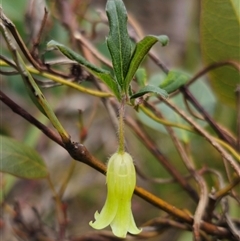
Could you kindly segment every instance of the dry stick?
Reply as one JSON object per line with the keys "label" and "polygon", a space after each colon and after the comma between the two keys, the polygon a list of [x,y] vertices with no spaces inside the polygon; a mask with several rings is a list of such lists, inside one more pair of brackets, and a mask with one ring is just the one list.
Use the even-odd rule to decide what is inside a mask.
{"label": "dry stick", "polygon": [[[182,158],[185,156],[184,160],[187,162],[191,169],[189,170],[192,172],[195,179],[199,187],[200,191],[200,198],[197,207],[195,211],[194,218],[193,231],[194,229],[194,238],[196,241],[200,241],[201,240],[200,233],[200,229],[202,220],[205,213],[208,202],[208,188],[206,183],[203,177],[196,171],[193,163],[190,158],[190,153],[188,156],[186,152],[182,152],[183,157]],[[179,150],[182,149],[184,151],[183,147],[180,147],[179,145]],[[181,145],[181,144],[178,139],[179,144]]]}
{"label": "dry stick", "polygon": [[8,64],[8,65],[17,70],[17,67],[15,63],[4,56],[0,55],[0,60],[2,60]]}
{"label": "dry stick", "polygon": [[31,55],[28,50],[20,36],[15,26],[10,19],[7,18],[4,14],[1,7],[0,8],[0,17],[4,24],[6,28],[8,28],[11,33],[18,44],[20,48],[25,56],[29,61],[35,68],[39,69],[40,67],[39,65]]}
{"label": "dry stick", "polygon": [[191,115],[197,119],[204,121],[202,120],[204,120],[203,116],[196,112],[195,111],[188,101],[187,102],[186,98],[184,98],[184,105],[186,106],[187,110]]}
{"label": "dry stick", "polygon": [[0,100],[8,106],[12,111],[21,116],[33,125],[35,126],[42,131],[45,135],[58,144],[63,147],[64,147],[62,140],[58,134],[47,127],[40,122],[26,111],[18,105],[8,97],[1,91],[0,92]]}
{"label": "dry stick", "polygon": [[210,194],[209,197],[209,204],[208,209],[207,211],[211,209],[213,210],[218,202],[220,201],[222,207],[224,219],[226,222],[228,226],[228,227],[232,234],[236,239],[236,240],[240,240],[240,234],[236,227],[234,222],[230,217],[228,213],[229,209],[229,204],[227,194],[240,182],[240,178],[235,176],[235,180],[230,184],[224,187],[224,183],[223,178],[220,173],[214,170],[211,169],[207,170],[213,173],[218,177],[219,181],[219,185],[221,189],[213,194]]}
{"label": "dry stick", "polygon": [[[55,134],[55,133],[32,116],[28,112],[24,110],[11,100],[4,94],[0,90],[0,100],[4,102],[8,106],[16,113],[22,117],[42,131],[46,136],[66,149],[73,158],[78,161],[86,164],[105,175],[106,173],[106,166],[90,154],[83,144],[75,142],[71,142],[65,147],[60,137]],[[193,219],[188,214],[181,210],[169,204],[151,193],[140,187],[135,187],[135,194],[142,198],[146,201],[157,207],[178,218],[189,224],[193,224]],[[213,224],[204,222],[202,224],[202,229],[208,233],[214,235],[222,237],[228,237],[232,234],[228,230],[222,227],[219,227]]]}
{"label": "dry stick", "polygon": [[165,103],[177,113],[184,119],[193,126],[196,130],[197,131],[210,142],[211,145],[221,154],[224,159],[226,159],[236,172],[239,177],[240,175],[240,166],[234,160],[231,155],[226,152],[224,148],[213,139],[210,134],[206,131],[199,125],[195,122],[189,117],[181,110],[175,105],[168,101],[160,97],[158,98],[163,101]]}
{"label": "dry stick", "polygon": [[[149,229],[150,235],[147,236],[148,238],[160,235],[166,230],[170,228],[173,228],[178,229],[191,231],[192,229],[190,225],[182,223],[176,222],[178,221],[173,220],[169,217],[158,217],[151,220],[150,220],[143,224],[143,231],[145,231],[145,227],[147,229]],[[203,240],[208,241],[212,240],[207,234],[200,230]]]}
{"label": "dry stick", "polygon": [[232,146],[236,148],[236,144],[232,138],[231,138],[222,131],[222,130],[212,118],[199,103],[196,99],[187,88],[188,87],[183,86],[180,88],[180,92],[182,92],[185,98],[192,103],[195,107],[201,114],[213,129],[221,139],[225,141]]}
{"label": "dry stick", "polygon": [[59,72],[55,70],[50,69],[49,66],[46,65],[42,63],[42,65],[36,61],[29,51],[21,37],[12,21],[5,16],[3,12],[1,6],[0,8],[0,18],[2,21],[4,25],[11,33],[18,45],[22,52],[26,58],[35,68],[41,72],[42,71],[46,71],[50,73],[55,74],[57,75],[65,78],[68,77],[66,74]]}
{"label": "dry stick", "polygon": [[199,200],[198,195],[196,192],[182,176],[175,167],[171,164],[169,160],[167,160],[157,147],[154,141],[148,136],[146,132],[143,131],[142,125],[139,121],[134,121],[131,117],[127,116],[126,115],[125,120],[126,124],[130,126],[135,133],[142,141],[149,150],[157,159],[166,169],[179,183],[183,188],[183,189],[187,191],[190,195],[196,202]]}
{"label": "dry stick", "polygon": [[[187,154],[172,128],[169,126],[164,127],[166,128],[172,139],[174,144],[175,144],[177,150],[183,161],[185,165],[189,171],[193,176],[199,186],[200,190],[200,196],[199,200],[194,216],[194,222],[193,226],[194,234],[194,238],[196,241],[200,241],[200,227],[203,216],[208,202],[208,192],[207,185],[203,178],[202,177],[195,169],[195,167],[192,160],[191,161],[190,155],[187,155]],[[162,114],[158,112],[160,118],[164,118]]]}
{"label": "dry stick", "polygon": [[37,37],[35,41],[34,39],[33,47],[31,51],[32,56],[36,56],[36,51],[39,46],[40,42],[43,32],[44,28],[46,24],[48,15],[48,12],[45,6],[44,11],[44,16],[42,20],[40,29],[37,35]]}
{"label": "dry stick", "polygon": [[240,183],[240,177],[235,176],[232,181],[232,182],[227,185],[224,187],[223,187],[212,195],[212,199],[216,200],[217,201],[224,197],[224,196],[228,195],[231,190]]}
{"label": "dry stick", "polygon": [[19,75],[19,72],[17,71],[4,71],[0,69],[0,74],[2,75],[11,76],[15,75]]}

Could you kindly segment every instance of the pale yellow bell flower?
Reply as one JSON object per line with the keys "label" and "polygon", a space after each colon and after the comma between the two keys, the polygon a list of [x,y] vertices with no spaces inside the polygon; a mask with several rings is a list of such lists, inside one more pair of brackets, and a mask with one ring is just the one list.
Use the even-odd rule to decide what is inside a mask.
{"label": "pale yellow bell flower", "polygon": [[96,212],[94,217],[96,221],[92,221],[88,224],[94,228],[99,230],[104,228],[110,225],[112,229],[113,234],[118,237],[125,238],[128,232],[132,234],[139,234],[142,230],[137,228],[133,216],[131,208],[131,200],[134,190],[136,183],[136,174],[134,165],[132,157],[128,153],[124,152],[117,152],[111,156],[108,163],[106,176],[108,193],[107,194],[107,198],[103,207],[100,213]]}

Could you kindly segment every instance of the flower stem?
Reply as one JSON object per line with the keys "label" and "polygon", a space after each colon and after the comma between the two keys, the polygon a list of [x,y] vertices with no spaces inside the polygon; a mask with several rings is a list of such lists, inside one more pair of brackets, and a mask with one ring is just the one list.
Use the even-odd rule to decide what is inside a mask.
{"label": "flower stem", "polygon": [[118,153],[124,153],[125,151],[125,145],[124,128],[124,118],[125,106],[125,102],[126,101],[122,100],[120,105],[119,114],[118,132],[118,140],[119,142]]}

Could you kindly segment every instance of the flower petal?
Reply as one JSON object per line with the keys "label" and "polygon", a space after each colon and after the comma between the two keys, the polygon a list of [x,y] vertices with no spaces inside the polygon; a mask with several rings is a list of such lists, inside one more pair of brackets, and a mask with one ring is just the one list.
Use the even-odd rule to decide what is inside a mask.
{"label": "flower petal", "polygon": [[125,238],[129,228],[129,226],[131,215],[131,203],[124,200],[123,202],[119,202],[121,203],[118,207],[117,213],[113,221],[110,225],[112,229],[113,234],[117,236],[118,237]]}
{"label": "flower petal", "polygon": [[89,225],[96,229],[102,229],[106,227],[111,223],[115,216],[117,211],[118,205],[118,200],[115,195],[115,184],[116,182],[114,174],[114,164],[116,157],[115,153],[110,159],[108,164],[107,175],[107,187],[108,191],[107,198],[105,202],[104,206],[101,211],[100,214],[96,211],[95,216],[96,221],[94,222],[90,221]]}
{"label": "flower petal", "polygon": [[109,160],[107,170],[107,185],[108,193],[106,201],[103,208],[100,213],[96,212],[95,215],[95,222],[90,221],[89,225],[96,229],[100,229],[104,228],[110,224],[111,227],[114,234],[119,237],[125,238],[128,232],[133,234],[137,234],[141,232],[137,227],[134,220],[131,209],[131,200],[136,183],[136,174],[135,169],[132,158],[127,152],[120,153],[116,152],[118,153],[113,154]]}
{"label": "flower petal", "polygon": [[102,209],[100,213],[100,215],[97,211],[94,216],[96,220],[95,222],[91,221],[90,220],[89,225],[96,229],[102,229],[106,227],[111,223],[115,216],[117,211],[118,204],[113,195],[109,195],[108,193],[108,196],[103,208]]}
{"label": "flower petal", "polygon": [[132,231],[133,235],[138,233],[142,230],[138,230],[133,219],[131,208],[131,200],[133,193],[136,181],[136,176],[132,158],[127,152],[123,154],[119,154],[118,159],[115,165],[116,177],[116,181],[115,190],[116,196],[118,199],[118,209],[115,217],[113,221],[110,225],[114,234],[119,237],[125,238],[127,233],[128,232]]}
{"label": "flower petal", "polygon": [[143,230],[138,228],[137,227],[135,221],[133,217],[132,212],[131,213],[130,221],[129,225],[128,232],[132,234],[138,234]]}

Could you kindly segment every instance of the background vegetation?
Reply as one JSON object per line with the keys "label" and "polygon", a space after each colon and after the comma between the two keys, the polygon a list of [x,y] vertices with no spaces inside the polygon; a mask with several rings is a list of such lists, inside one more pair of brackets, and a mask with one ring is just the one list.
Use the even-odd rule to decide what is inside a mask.
{"label": "background vegetation", "polygon": [[[147,34],[167,34],[170,39],[169,45],[164,48],[157,44],[141,66],[146,73],[139,71],[136,79],[133,83],[133,91],[138,90],[145,73],[147,83],[159,86],[166,77],[163,65],[171,70],[176,69],[189,76],[187,84],[175,93],[171,94],[167,101],[152,97],[141,98],[135,107],[129,106],[126,111],[126,133],[127,149],[134,158],[138,173],[137,185],[145,189],[138,190],[132,201],[132,208],[137,224],[143,228],[143,232],[137,237],[128,236],[128,239],[188,241],[193,239],[198,240],[238,240],[240,227],[239,212],[239,154],[240,124],[239,117],[240,107],[239,87],[239,26],[240,20],[237,1],[224,1],[224,7],[211,6],[211,1],[204,0],[199,3],[190,0],[174,1],[126,1],[125,2],[129,17],[129,33],[133,40],[140,39]],[[13,112],[17,107],[11,107],[5,96],[6,95],[49,129],[53,130],[51,123],[34,105],[21,77],[11,65],[13,60],[5,39],[1,36],[1,141],[1,199],[0,234],[3,240],[115,240],[110,231],[94,231],[88,224],[93,218],[94,213],[102,207],[106,194],[104,167],[108,157],[116,150],[117,144],[116,132],[117,108],[114,98],[101,98],[88,93],[89,89],[106,93],[106,87],[77,65],[67,60],[57,51],[46,52],[46,44],[53,39],[62,43],[81,54],[93,64],[106,68],[110,58],[105,41],[109,28],[104,9],[106,1],[75,0],[69,1],[16,1],[2,0],[3,12],[14,24],[28,50],[39,65],[40,73],[31,72],[58,118],[73,141],[84,144],[87,154],[82,156],[74,156],[55,133],[44,135],[42,129]],[[31,147],[30,161],[13,168],[3,157],[6,146],[26,154],[26,146]],[[22,47],[13,40],[17,37],[10,35],[12,41],[22,55],[27,68],[38,69],[21,51]],[[193,220],[198,224],[202,219],[205,221],[199,239],[192,229]],[[50,88],[58,82],[50,76],[54,76],[76,84],[72,87],[65,84]],[[38,42],[38,36],[44,18],[44,6],[47,6],[47,19]],[[176,113],[179,109],[184,110],[184,116],[193,119],[195,123],[189,123]],[[201,213],[197,216],[196,211],[200,205],[201,201],[207,198],[207,203],[203,204]],[[188,132],[182,128],[172,128],[172,123],[193,130]],[[16,139],[9,144],[4,140],[6,136]],[[182,211],[183,220],[171,205]],[[148,198],[144,190],[153,194],[153,198]],[[177,109],[172,110],[167,103],[176,105]],[[171,206],[166,210],[162,200]],[[199,134],[198,123],[204,132]],[[197,102],[202,109],[192,106]],[[186,94],[190,92],[196,101]],[[221,149],[216,149],[216,145],[220,145]],[[31,161],[32,154],[36,160]],[[232,16],[225,19],[221,16]],[[5,61],[11,60],[10,64]]]}

